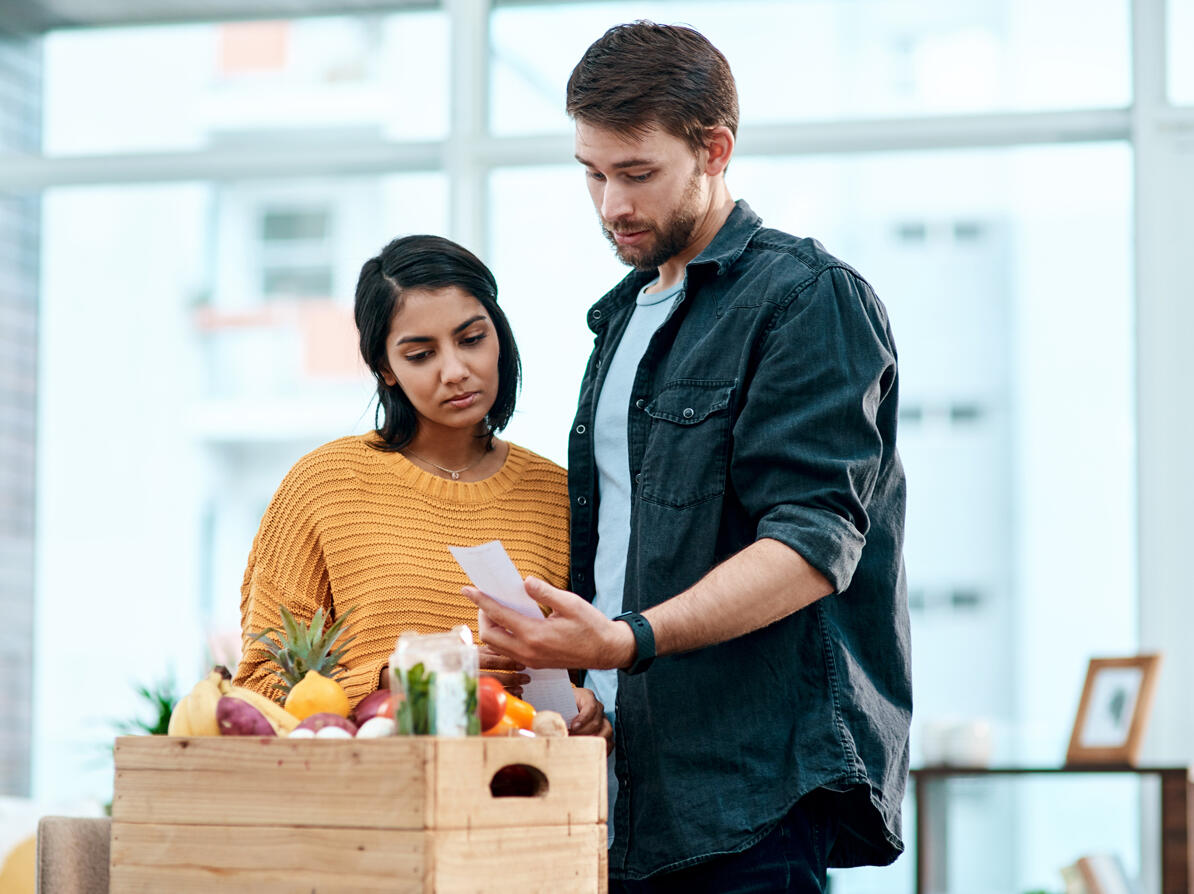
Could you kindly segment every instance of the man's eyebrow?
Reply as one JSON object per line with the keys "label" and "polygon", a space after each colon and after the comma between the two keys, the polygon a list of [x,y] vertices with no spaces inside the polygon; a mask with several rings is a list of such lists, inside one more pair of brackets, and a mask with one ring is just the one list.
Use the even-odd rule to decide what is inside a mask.
{"label": "man's eyebrow", "polygon": [[[460,324],[452,330],[453,334],[458,334],[476,322],[489,319],[484,315],[476,315]],[[429,336],[412,335],[403,337],[396,342],[396,346],[408,343],[417,342],[429,342],[434,340]]]}
{"label": "man's eyebrow", "polygon": [[[645,167],[653,166],[655,162],[649,159],[631,159],[617,162],[612,165],[613,169],[618,170],[630,168]],[[573,157],[581,164],[591,168],[596,167],[593,163],[585,159],[578,154]]]}

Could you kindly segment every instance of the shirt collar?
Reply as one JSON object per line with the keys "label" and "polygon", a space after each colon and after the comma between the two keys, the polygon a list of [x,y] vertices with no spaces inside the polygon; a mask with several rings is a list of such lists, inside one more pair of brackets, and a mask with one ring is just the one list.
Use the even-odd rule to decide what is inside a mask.
{"label": "shirt collar", "polygon": [[736,201],[730,214],[714,238],[702,252],[688,264],[688,268],[713,264],[717,269],[717,275],[721,275],[741,256],[750,240],[762,226],[762,220],[745,201],[740,199]]}
{"label": "shirt collar", "polygon": [[[699,266],[703,267],[712,265],[716,267],[716,275],[721,275],[741,256],[750,240],[762,226],[762,219],[741,199],[736,201],[733,209],[709,245],[687,265],[688,269]],[[589,309],[587,320],[590,329],[597,332],[604,328],[615,310],[627,303],[633,303],[639,291],[658,275],[655,271],[632,271],[626,277]]]}

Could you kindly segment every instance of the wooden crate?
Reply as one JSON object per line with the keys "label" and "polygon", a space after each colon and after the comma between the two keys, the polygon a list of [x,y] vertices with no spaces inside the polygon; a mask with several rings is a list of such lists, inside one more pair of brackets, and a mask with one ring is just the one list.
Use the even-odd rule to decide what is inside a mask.
{"label": "wooden crate", "polygon": [[[249,894],[331,894],[335,892],[606,892],[606,761],[603,741],[592,737],[527,739],[402,737],[368,740],[289,740],[284,738],[152,737],[117,738],[110,872],[112,894],[245,892]],[[501,767],[524,764],[542,773],[541,791],[532,797],[494,797],[489,784]]]}

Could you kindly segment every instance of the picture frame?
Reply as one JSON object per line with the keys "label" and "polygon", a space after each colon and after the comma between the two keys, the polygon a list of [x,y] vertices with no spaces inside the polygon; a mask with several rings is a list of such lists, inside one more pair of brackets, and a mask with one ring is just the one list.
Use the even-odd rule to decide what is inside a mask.
{"label": "picture frame", "polygon": [[1115,765],[1132,766],[1136,763],[1152,703],[1161,656],[1157,652],[1127,657],[1097,657],[1090,660],[1066,756],[1066,765]]}

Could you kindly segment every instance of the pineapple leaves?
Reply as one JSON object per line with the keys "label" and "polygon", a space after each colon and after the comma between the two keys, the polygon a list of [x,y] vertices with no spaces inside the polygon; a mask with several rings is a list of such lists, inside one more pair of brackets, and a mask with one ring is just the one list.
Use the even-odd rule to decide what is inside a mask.
{"label": "pineapple leaves", "polygon": [[[350,607],[324,630],[326,616],[322,607],[316,610],[309,625],[298,621],[285,605],[279,605],[283,630],[271,626],[249,638],[259,642],[268,650],[278,667],[273,673],[282,682],[273,684],[285,694],[311,670],[336,680],[344,670],[340,666],[348,646],[355,640],[354,635],[337,644],[338,639],[345,628],[345,621],[356,606]],[[277,636],[278,640],[269,639],[271,634]]]}

